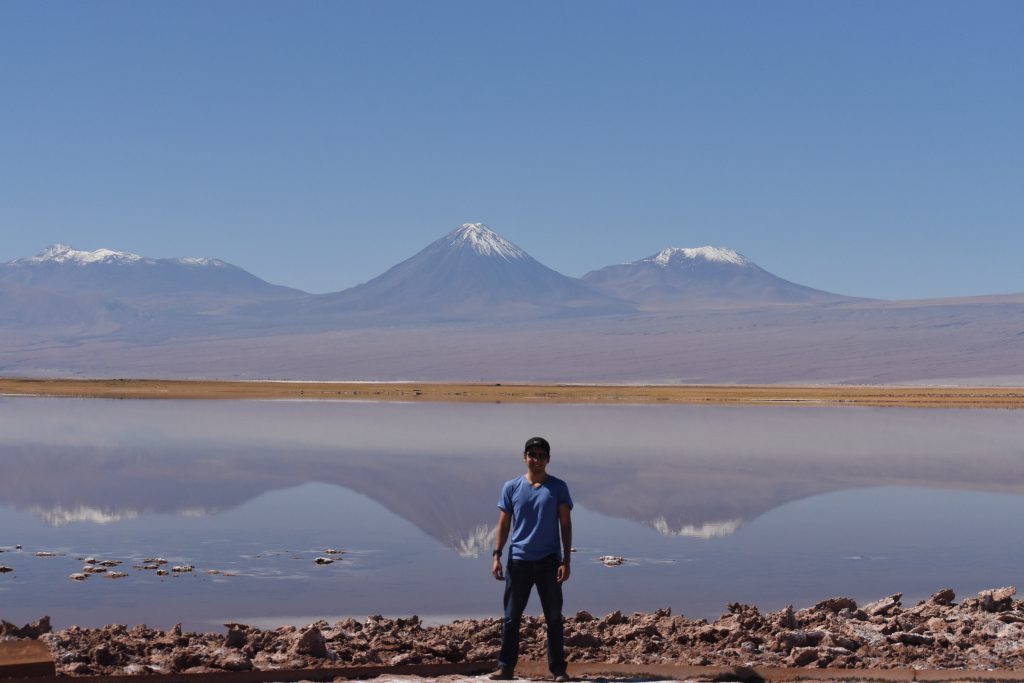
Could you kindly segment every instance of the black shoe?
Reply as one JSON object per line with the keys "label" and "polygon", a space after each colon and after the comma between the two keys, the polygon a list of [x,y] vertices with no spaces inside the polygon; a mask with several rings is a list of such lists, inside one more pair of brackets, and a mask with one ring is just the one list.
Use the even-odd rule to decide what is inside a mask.
{"label": "black shoe", "polygon": [[501,668],[489,675],[489,680],[511,680],[515,679],[513,670]]}
{"label": "black shoe", "polygon": [[571,680],[566,673],[562,673],[554,676],[553,680],[556,683],[565,683]]}

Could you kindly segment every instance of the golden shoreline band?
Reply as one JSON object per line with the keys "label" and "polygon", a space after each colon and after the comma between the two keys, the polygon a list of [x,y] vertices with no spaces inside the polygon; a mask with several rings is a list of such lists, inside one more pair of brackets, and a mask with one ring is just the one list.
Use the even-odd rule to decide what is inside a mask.
{"label": "golden shoreline band", "polygon": [[751,405],[834,405],[965,408],[1024,408],[1024,387],[785,385],[604,385],[494,383],[233,381],[203,380],[0,378],[0,395],[29,395],[59,397],[148,399],[269,399],[476,402],[680,404]]}

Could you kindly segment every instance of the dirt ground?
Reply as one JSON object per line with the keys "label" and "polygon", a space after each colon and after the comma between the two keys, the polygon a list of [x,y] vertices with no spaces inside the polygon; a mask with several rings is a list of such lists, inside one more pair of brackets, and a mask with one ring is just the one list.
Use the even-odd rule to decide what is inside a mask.
{"label": "dirt ground", "polygon": [[[913,606],[903,606],[900,593],[861,606],[848,597],[834,597],[803,609],[762,613],[754,606],[733,603],[715,622],[672,615],[669,609],[626,615],[616,612],[599,618],[582,611],[564,620],[567,656],[572,665],[603,664],[878,670],[895,669],[1024,669],[1024,602],[1015,599],[1015,587],[986,590],[957,603],[953,591],[946,588]],[[417,617],[390,619],[373,615],[362,622],[353,619],[263,630],[235,623],[225,625],[226,633],[190,633],[177,627],[164,631],[141,626],[110,625],[100,628],[70,628],[52,633],[48,617],[22,627],[0,621],[0,638],[39,638],[47,644],[62,675],[162,674],[289,669],[320,667],[494,663],[500,650],[500,619],[464,620],[426,627]],[[523,617],[521,656],[526,661],[543,662],[546,652],[546,626],[541,618]]]}
{"label": "dirt ground", "polygon": [[191,381],[135,379],[99,380],[0,378],[0,395],[29,395],[106,398],[167,399],[285,399],[480,402],[582,403],[663,403],[769,405],[852,405],[867,406],[1024,408],[1024,388],[998,387],[918,387],[884,386],[694,385],[571,385],[414,383],[285,382]]}

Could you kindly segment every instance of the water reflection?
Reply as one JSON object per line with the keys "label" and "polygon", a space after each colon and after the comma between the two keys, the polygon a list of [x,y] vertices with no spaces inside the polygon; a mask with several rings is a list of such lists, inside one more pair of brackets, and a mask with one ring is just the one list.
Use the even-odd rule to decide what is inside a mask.
{"label": "water reflection", "polygon": [[[573,572],[591,595],[587,609],[652,609],[684,597],[687,607],[707,601],[713,611],[748,592],[752,602],[793,601],[816,586],[832,594],[817,574],[823,569],[845,585],[911,591],[894,578],[929,575],[921,568],[946,550],[948,527],[970,538],[973,523],[985,525],[985,534],[1017,535],[1001,493],[1024,494],[1024,415],[1019,412],[941,410],[658,406],[580,406],[126,401],[0,398],[0,545],[58,543],[70,553],[118,552],[128,557],[165,553],[232,570],[242,578],[299,582],[280,595],[252,590],[218,577],[177,581],[195,591],[189,617],[215,605],[218,615],[296,614],[296,608],[323,609],[322,583],[344,585],[350,614],[385,611],[456,614],[489,613],[493,589],[480,567],[463,559],[490,555],[499,485],[522,471],[521,444],[530,434],[545,434],[553,442],[552,472],[568,480],[579,508],[577,539],[584,560],[607,552],[631,557],[622,569]],[[45,595],[44,580],[66,582],[66,566],[50,571],[37,562],[19,585],[21,608],[29,612],[52,597],[67,610],[85,593]],[[329,575],[307,567],[313,553],[338,544],[356,553]],[[934,530],[929,525],[941,516],[934,507],[955,498],[976,507]],[[414,573],[407,564],[410,548],[423,555]],[[1016,567],[1022,557],[989,559]],[[84,601],[80,608],[96,618],[95,603]],[[639,588],[623,585],[644,572]],[[125,621],[123,604],[109,615]],[[794,533],[813,549],[792,544]],[[835,542],[825,526],[843,534]],[[943,570],[960,565],[948,557]],[[11,598],[10,580],[0,586]],[[800,589],[788,583],[802,575]],[[393,608],[379,605],[386,594]]]}
{"label": "water reflection", "polygon": [[940,488],[1018,492],[1024,491],[1024,421],[1018,412],[895,410],[883,409],[451,405],[112,401],[53,399],[0,399],[4,479],[0,486],[0,504],[30,511],[54,526],[78,522],[110,524],[148,514],[209,515],[233,508],[265,492],[311,482],[337,484],[370,497],[462,555],[472,556],[490,545],[499,484],[522,471],[518,448],[524,434],[549,433],[555,445],[552,470],[570,481],[575,499],[598,513],[644,523],[663,535],[710,539],[731,535],[744,523],[786,503],[829,491],[892,484]]}

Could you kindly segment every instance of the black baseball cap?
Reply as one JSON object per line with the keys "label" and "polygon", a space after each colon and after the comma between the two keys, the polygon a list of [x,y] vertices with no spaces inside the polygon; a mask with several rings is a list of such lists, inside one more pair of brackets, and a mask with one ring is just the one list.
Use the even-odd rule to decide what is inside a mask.
{"label": "black baseball cap", "polygon": [[550,454],[550,446],[547,440],[541,437],[532,437],[525,443],[524,452],[527,452],[533,448],[545,451],[546,453]]}

